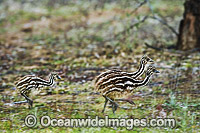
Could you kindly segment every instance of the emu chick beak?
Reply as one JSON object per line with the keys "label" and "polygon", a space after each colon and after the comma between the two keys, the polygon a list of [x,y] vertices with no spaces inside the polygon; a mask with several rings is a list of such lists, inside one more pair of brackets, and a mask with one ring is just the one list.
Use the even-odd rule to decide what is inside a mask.
{"label": "emu chick beak", "polygon": [[57,79],[61,79],[62,78],[58,75],[57,74]]}
{"label": "emu chick beak", "polygon": [[150,59],[149,62],[154,62],[154,60]]}
{"label": "emu chick beak", "polygon": [[154,70],[155,73],[161,73],[157,70]]}

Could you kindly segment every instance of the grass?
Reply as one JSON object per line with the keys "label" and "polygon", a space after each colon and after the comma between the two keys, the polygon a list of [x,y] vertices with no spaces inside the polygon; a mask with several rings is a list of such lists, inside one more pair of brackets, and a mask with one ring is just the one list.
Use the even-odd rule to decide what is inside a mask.
{"label": "grass", "polygon": [[[146,118],[150,119],[159,117],[160,113],[165,113],[169,115],[168,117],[176,119],[176,126],[174,129],[168,128],[151,128],[135,127],[130,131],[150,131],[154,132],[163,131],[163,132],[170,131],[176,131],[176,130],[185,132],[192,131],[198,131],[198,124],[200,124],[196,121],[197,117],[198,111],[199,110],[189,107],[195,103],[187,103],[190,101],[189,97],[186,99],[179,100],[172,94],[169,95],[169,99],[161,97],[159,98],[146,97],[137,99],[134,100],[136,104],[135,106],[131,106],[126,103],[120,103],[120,106],[128,106],[129,108],[128,110],[120,109],[117,110],[116,115],[113,115],[111,108],[106,108],[105,114],[100,113],[103,107],[104,99],[98,95],[92,96],[88,94],[93,91],[92,90],[85,92],[80,93],[76,96],[71,95],[77,91],[81,91],[86,89],[88,85],[87,84],[83,85],[77,85],[69,86],[69,88],[75,88],[70,90],[70,92],[63,94],[55,93],[57,94],[52,94],[51,99],[47,99],[47,98],[43,96],[38,96],[34,98],[41,99],[41,101],[34,103],[34,107],[31,109],[27,109],[27,106],[9,107],[5,107],[2,102],[3,107],[1,115],[2,121],[0,125],[2,128],[2,130],[6,130],[15,129],[15,132],[20,132],[25,130],[31,132],[39,129],[42,131],[53,131],[57,132],[66,130],[71,132],[75,132],[79,131],[84,132],[106,131],[110,131],[110,130],[114,132],[119,131],[127,131],[126,128],[101,128],[97,127],[93,128],[80,128],[58,127],[50,127],[46,128],[38,124],[34,128],[29,128],[24,125],[24,121],[25,117],[29,114],[33,114],[37,117],[38,121],[43,116],[47,115],[52,118],[66,118],[64,119],[73,118],[87,118],[88,114],[92,119],[96,116],[104,118],[106,114],[111,118]],[[78,101],[81,103],[69,103],[64,100],[73,101]],[[163,106],[164,111],[158,109],[159,104]],[[69,97],[62,97],[66,95]],[[58,100],[60,102],[55,102]],[[89,103],[92,101],[94,103]],[[23,100],[22,98],[19,99]]]}
{"label": "grass", "polygon": [[[1,61],[0,88],[0,131],[7,132],[90,132],[191,132],[199,132],[200,122],[198,88],[199,74],[198,65],[199,53],[193,53],[187,56],[183,56],[176,53],[170,53],[149,49],[142,44],[146,41],[163,46],[173,44],[175,44],[175,36],[170,36],[171,32],[165,29],[163,25],[149,19],[125,33],[113,39],[113,35],[122,31],[132,23],[134,23],[150,12],[147,5],[141,7],[137,14],[130,14],[131,6],[126,6],[126,2],[121,4],[116,2],[111,4],[107,3],[104,9],[99,8],[96,10],[93,9],[93,4],[85,2],[83,6],[79,3],[53,8],[42,7],[47,12],[35,13],[19,9],[14,12],[9,10],[5,11],[8,15],[1,21],[0,28],[0,53]],[[106,70],[106,68],[118,68],[129,71],[135,71],[138,65],[139,60],[145,53],[155,60],[155,64],[161,72],[161,74],[153,76],[150,83],[146,86],[138,89],[131,95],[136,105],[131,105],[124,102],[119,102],[120,107],[113,115],[111,107],[107,107],[105,113],[101,113],[104,103],[104,99],[101,95],[94,93],[93,80],[98,74]],[[60,127],[44,127],[39,124],[32,128],[25,126],[24,119],[29,114],[34,114],[39,119],[46,114],[52,118],[84,118],[97,116],[103,118],[107,115],[110,118],[146,118],[149,120],[155,118],[174,118],[176,121],[176,128],[164,127],[134,127],[130,131],[125,127],[84,127],[80,128]],[[52,88],[46,87],[37,95],[33,95],[34,103],[34,108],[28,109],[26,104],[10,106],[6,104],[25,99],[15,92],[14,82],[21,76],[28,74],[34,74],[44,78],[53,70],[57,70],[63,72],[60,76],[64,79]],[[161,0],[157,2],[150,1],[155,12],[173,21],[168,23],[174,27],[180,20],[178,19],[183,12],[182,2],[175,2],[171,3]],[[24,32],[22,30],[23,25],[30,22],[32,31]]]}

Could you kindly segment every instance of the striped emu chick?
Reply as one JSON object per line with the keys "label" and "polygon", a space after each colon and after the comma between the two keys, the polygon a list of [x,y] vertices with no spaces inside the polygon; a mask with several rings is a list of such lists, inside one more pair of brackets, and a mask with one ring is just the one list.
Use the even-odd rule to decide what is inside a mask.
{"label": "striped emu chick", "polygon": [[114,100],[116,97],[120,97],[125,94],[127,93],[131,93],[135,88],[147,85],[149,83],[150,79],[154,72],[155,73],[159,73],[154,66],[150,65],[147,69],[146,74],[146,76],[144,80],[139,80],[135,79],[130,76],[124,75],[126,76],[117,77],[113,77],[105,81],[100,85],[98,86],[98,90],[102,95],[105,99],[105,103],[102,112],[104,112],[108,101],[110,101],[112,105],[112,109],[114,114],[117,109],[118,105]]}
{"label": "striped emu chick", "polygon": [[136,79],[141,76],[144,72],[146,64],[149,62],[154,62],[153,60],[146,55],[145,55],[140,59],[140,63],[139,68],[137,71],[130,73],[132,72],[122,72],[124,71],[113,69],[115,70],[109,70],[105,72],[104,72],[98,76],[96,77],[95,82],[95,87],[97,91],[99,87],[103,82],[104,82],[110,79],[111,78],[125,76],[130,76],[135,79]]}
{"label": "striped emu chick", "polygon": [[25,76],[19,80],[16,84],[16,87],[17,89],[20,93],[27,101],[29,105],[29,108],[31,108],[33,104],[33,102],[29,97],[30,92],[34,89],[39,89],[45,86],[50,86],[54,85],[55,81],[54,82],[55,78],[60,79],[62,78],[58,75],[58,73],[57,72],[53,72],[51,73],[50,73],[49,77],[49,81],[43,79],[39,77],[33,75],[29,75]]}
{"label": "striped emu chick", "polygon": [[[107,81],[109,81],[109,79],[115,78],[123,76],[130,76],[135,79],[136,79],[142,75],[143,75],[145,68],[146,64],[149,62],[154,62],[153,60],[146,55],[145,55],[140,59],[140,63],[139,68],[137,71],[133,72],[126,72],[119,70],[109,70],[105,72],[104,72],[98,76],[96,77],[95,82],[95,88],[98,92],[100,86],[101,88],[102,86],[102,84]],[[129,102],[130,104],[134,104],[134,102],[132,100],[128,99],[119,99],[117,100],[121,100]]]}

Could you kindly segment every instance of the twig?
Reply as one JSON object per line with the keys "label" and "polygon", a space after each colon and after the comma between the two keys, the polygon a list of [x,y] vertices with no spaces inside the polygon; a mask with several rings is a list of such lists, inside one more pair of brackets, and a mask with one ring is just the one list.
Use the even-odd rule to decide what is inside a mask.
{"label": "twig", "polygon": [[147,2],[149,6],[151,12],[153,16],[149,18],[151,18],[157,20],[161,23],[166,26],[177,36],[179,35],[174,28],[167,23],[167,22],[160,18],[156,16],[150,3],[149,0],[147,0]]}
{"label": "twig", "polygon": [[190,54],[194,52],[200,51],[200,49],[199,48],[195,48],[190,50],[185,51],[175,50],[177,51],[168,49],[156,47],[148,44],[148,43],[145,42],[144,44],[148,47],[156,50],[161,51],[172,53],[174,53],[182,55],[186,55]]}
{"label": "twig", "polygon": [[154,15],[154,16],[149,17],[156,20],[157,20],[161,23],[166,26],[177,36],[179,35],[174,28],[167,23],[167,22],[160,18]]}
{"label": "twig", "polygon": [[138,22],[131,25],[124,30],[114,35],[115,36],[111,38],[98,43],[95,45],[105,44],[103,43],[109,42],[113,40],[122,34],[124,34],[128,31],[133,28],[140,23],[143,23],[148,17],[149,16],[145,16],[142,20]]}
{"label": "twig", "polygon": [[[178,78],[179,74],[178,76],[179,73],[177,65],[175,69],[176,69],[176,75],[174,88],[173,90],[176,91],[178,82]],[[179,60],[178,61],[179,63]]]}
{"label": "twig", "polygon": [[3,105],[10,106],[14,106],[14,104],[18,104],[27,103],[27,101],[20,101],[11,103],[6,103]]}
{"label": "twig", "polygon": [[27,101],[20,101],[16,102],[13,102],[13,104],[17,104],[28,103]]}
{"label": "twig", "polygon": [[156,50],[160,50],[159,51],[163,49],[161,48],[160,48],[150,45],[149,44],[145,42],[144,44],[148,47]]}
{"label": "twig", "polygon": [[122,34],[124,34],[131,29],[132,29],[137,25],[144,22],[148,17],[149,16],[145,16],[142,20],[138,22],[131,25],[123,31],[120,32],[113,36],[115,37],[112,38],[115,38]]}
{"label": "twig", "polygon": [[147,0],[145,0],[139,4],[134,10],[130,12],[130,14],[134,14],[138,9],[146,3],[147,3]]}

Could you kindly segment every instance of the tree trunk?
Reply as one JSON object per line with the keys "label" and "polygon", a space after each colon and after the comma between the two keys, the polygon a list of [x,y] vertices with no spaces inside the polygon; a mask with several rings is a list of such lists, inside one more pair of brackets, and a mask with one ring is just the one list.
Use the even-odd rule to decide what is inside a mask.
{"label": "tree trunk", "polygon": [[177,45],[177,49],[182,50],[189,50],[197,48],[200,48],[200,0],[186,0],[186,2],[184,4],[185,12],[184,10],[183,20],[181,20],[179,29],[179,33]]}

